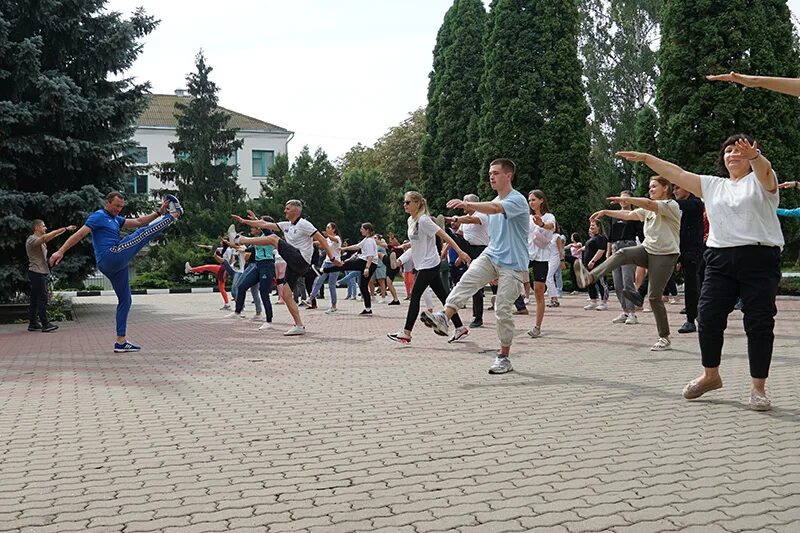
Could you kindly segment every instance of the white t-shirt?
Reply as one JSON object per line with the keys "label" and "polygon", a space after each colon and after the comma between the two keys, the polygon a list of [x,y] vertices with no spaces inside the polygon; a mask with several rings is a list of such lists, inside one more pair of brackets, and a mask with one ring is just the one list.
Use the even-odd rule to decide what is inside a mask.
{"label": "white t-shirt", "polygon": [[294,223],[287,221],[277,222],[284,235],[286,242],[298,249],[306,262],[310,264],[314,249],[312,236],[318,231],[313,224],[303,218],[299,218]]}
{"label": "white t-shirt", "polygon": [[644,232],[645,238],[642,244],[648,253],[654,255],[680,254],[680,225],[682,213],[678,203],[674,200],[657,200],[658,212],[638,208],[632,211],[644,222]]}
{"label": "white t-shirt", "polygon": [[[554,230],[548,230],[543,227],[538,226],[534,221],[534,216],[530,214],[530,231],[528,239],[528,245],[529,259],[532,261],[548,262],[551,254],[550,244],[553,236]],[[541,217],[543,225],[552,224],[554,228],[557,220],[552,213],[546,213]]]}
{"label": "white t-shirt", "polygon": [[550,257],[551,261],[555,258],[560,258],[560,254],[559,250],[560,246],[559,243],[561,243],[561,247],[566,241],[566,237],[562,235],[554,233],[551,240],[550,249],[551,254]]}
{"label": "white t-shirt", "polygon": [[713,176],[700,176],[702,193],[710,228],[707,246],[714,248],[726,248],[751,245],[763,245],[783,247],[785,243],[776,212],[779,202],[779,192],[770,193],[764,189],[753,172],[737,181]]}
{"label": "white t-shirt", "polygon": [[480,219],[480,224],[467,223],[461,224],[461,227],[464,239],[471,244],[477,246],[488,246],[489,242],[488,225],[489,220],[488,215],[476,211],[469,216]]}
{"label": "white t-shirt", "polygon": [[410,216],[408,219],[408,237],[411,243],[411,250],[414,263],[417,270],[422,270],[440,266],[441,260],[437,247],[435,235],[440,228],[433,221],[429,215],[422,215],[416,222]]}
{"label": "white t-shirt", "polygon": [[365,237],[359,244],[360,252],[357,257],[366,261],[371,256],[374,264],[378,259],[378,252],[377,245],[373,237]]}
{"label": "white t-shirt", "polygon": [[338,260],[341,259],[341,239],[339,236],[335,236],[332,238],[326,238],[326,240],[333,253],[334,259]]}

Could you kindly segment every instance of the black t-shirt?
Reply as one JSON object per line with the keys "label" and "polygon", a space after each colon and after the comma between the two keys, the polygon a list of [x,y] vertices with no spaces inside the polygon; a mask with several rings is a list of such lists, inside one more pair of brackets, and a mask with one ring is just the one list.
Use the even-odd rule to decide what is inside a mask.
{"label": "black t-shirt", "polygon": [[[587,240],[585,244],[582,259],[584,266],[588,264],[599,250],[603,250],[605,252],[607,248],[608,239],[603,235],[596,235]],[[596,266],[602,263],[606,259],[605,255],[594,264]]]}
{"label": "black t-shirt", "polygon": [[614,219],[611,225],[611,227],[608,240],[613,243],[619,241],[634,241],[638,236],[641,243],[644,241],[643,222],[636,220],[637,221]]}
{"label": "black t-shirt", "polygon": [[682,213],[680,228],[680,254],[685,255],[698,254],[702,251],[703,245],[703,218],[704,206],[703,201],[691,194],[688,198],[683,200],[675,199],[681,209]]}

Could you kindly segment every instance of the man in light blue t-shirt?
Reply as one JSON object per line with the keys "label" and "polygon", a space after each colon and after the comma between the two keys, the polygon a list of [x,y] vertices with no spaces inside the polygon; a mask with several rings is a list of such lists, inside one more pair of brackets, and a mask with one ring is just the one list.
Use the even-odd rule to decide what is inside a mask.
{"label": "man in light blue t-shirt", "polygon": [[510,159],[497,159],[490,164],[489,178],[492,189],[499,194],[492,202],[470,202],[454,199],[447,203],[447,208],[474,211],[488,215],[489,244],[483,253],[471,263],[459,282],[453,289],[447,299],[444,312],[431,313],[424,310],[420,319],[438,334],[448,336],[449,319],[478,290],[494,279],[499,280],[495,306],[495,311],[500,350],[493,364],[489,370],[489,374],[502,374],[513,370],[509,357],[514,331],[514,322],[512,316],[513,303],[520,291],[520,285],[527,277],[528,256],[527,243],[529,228],[529,208],[526,197],[511,187],[516,165]]}

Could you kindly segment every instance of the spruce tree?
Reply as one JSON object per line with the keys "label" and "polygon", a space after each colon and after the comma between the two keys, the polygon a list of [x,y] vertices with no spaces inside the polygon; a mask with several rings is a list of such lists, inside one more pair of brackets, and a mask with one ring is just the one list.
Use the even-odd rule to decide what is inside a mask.
{"label": "spruce tree", "polygon": [[483,103],[480,124],[480,149],[484,170],[494,157],[510,157],[517,162],[516,188],[524,193],[533,188],[542,188],[551,199],[551,206],[565,231],[585,225],[590,209],[589,194],[594,187],[589,172],[590,141],[587,120],[589,112],[581,82],[582,68],[577,56],[578,12],[576,4],[571,0],[497,0],[493,5],[486,43],[486,63],[481,84]]}
{"label": "spruce tree", "polygon": [[661,74],[657,84],[657,105],[660,117],[659,146],[661,156],[694,172],[719,174],[716,164],[720,144],[732,133],[748,133],[760,141],[779,175],[795,177],[800,164],[800,103],[798,99],[763,90],[707,81],[705,75],[734,70],[750,74],[795,77],[800,76],[800,63],[790,12],[784,0],[733,0],[720,9],[715,3],[699,3],[687,0],[673,0],[665,3],[662,13],[662,37],[659,59]]}
{"label": "spruce tree", "polygon": [[175,184],[179,195],[188,208],[187,215],[191,218],[191,211],[209,207],[221,197],[236,203],[245,197],[245,192],[238,183],[236,176],[238,165],[230,164],[230,159],[243,145],[243,139],[236,139],[237,129],[227,127],[231,116],[218,108],[218,86],[208,77],[213,69],[207,64],[202,50],[196,57],[196,71],[186,77],[189,97],[187,102],[175,102],[175,114],[178,124],[176,130],[178,140],[168,143],[174,154],[175,162],[160,165],[160,176],[163,181]]}
{"label": "spruce tree", "polygon": [[483,37],[486,21],[486,12],[481,0],[456,0],[445,15],[444,21],[438,33],[428,91],[427,122],[426,133],[422,143],[420,163],[423,192],[430,205],[441,208],[448,199],[476,191],[479,178],[479,170],[474,149],[475,140],[469,137],[471,132],[474,136],[475,129],[470,130],[470,124],[475,122],[480,110],[480,95],[478,90],[483,67]]}
{"label": "spruce tree", "polygon": [[[650,105],[646,105],[637,113],[634,131],[634,150],[658,156],[657,140],[656,139],[658,128],[658,117],[654,108]],[[652,175],[652,171],[644,165],[637,165],[633,167],[634,173],[634,179],[631,186],[634,188],[636,196],[646,196],[649,185],[649,179]]]}
{"label": "spruce tree", "polygon": [[[102,195],[113,189],[122,189],[132,159],[127,153],[132,144],[133,123],[146,104],[145,94],[149,85],[136,83],[130,78],[120,78],[141,53],[141,40],[155,28],[156,21],[139,9],[127,20],[118,13],[105,11],[104,2],[96,0],[76,0],[69,2],[54,0],[23,1],[4,2],[0,8],[0,185],[0,252],[5,256],[0,271],[0,301],[7,301],[26,288],[27,261],[23,241],[31,233],[30,220],[42,217],[51,228],[72,224],[80,225],[88,213],[100,207]],[[95,267],[90,242],[86,240],[75,247],[54,272],[56,276],[79,282]]]}

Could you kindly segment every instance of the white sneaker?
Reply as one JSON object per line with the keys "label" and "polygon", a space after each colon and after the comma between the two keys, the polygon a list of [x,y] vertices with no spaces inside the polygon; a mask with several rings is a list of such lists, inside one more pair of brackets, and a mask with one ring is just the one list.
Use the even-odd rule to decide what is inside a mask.
{"label": "white sneaker", "polygon": [[296,325],[285,332],[284,332],[283,336],[293,336],[304,335],[306,331],[305,332],[305,327],[301,325]]}
{"label": "white sneaker", "polygon": [[591,275],[580,259],[577,259],[574,263],[574,269],[577,283],[580,288],[584,288],[594,282]]}
{"label": "white sneaker", "polygon": [[540,327],[536,326],[534,326],[529,330],[527,332],[528,336],[532,338],[537,338],[541,336],[541,331]]}
{"label": "white sneaker", "polygon": [[449,330],[449,323],[445,313],[440,311],[433,313],[429,311],[423,311],[420,315],[420,321],[428,327],[432,328],[437,335],[444,336],[448,336]]}
{"label": "white sneaker", "polygon": [[671,341],[666,338],[659,338],[657,342],[651,347],[650,351],[662,351],[671,350]]}
{"label": "white sneaker", "polygon": [[236,229],[234,224],[232,224],[228,227],[227,232],[228,241],[231,245],[235,244],[239,244],[235,242],[237,237]]}
{"label": "white sneaker", "polygon": [[530,302],[529,298],[524,298],[524,304],[526,307],[529,303]]}
{"label": "white sneaker", "polygon": [[489,374],[502,374],[507,373],[513,371],[513,367],[508,357],[503,357],[497,356],[494,362],[489,370]]}
{"label": "white sneaker", "polygon": [[237,313],[234,311],[224,316],[223,318],[228,319],[242,319],[242,320],[246,319],[246,316],[242,313]]}
{"label": "white sneaker", "polygon": [[627,314],[623,312],[611,321],[612,324],[617,324],[626,323],[628,319],[628,315]]}
{"label": "white sneaker", "polygon": [[590,303],[584,306],[583,309],[586,310],[593,310],[597,309],[598,305],[598,304],[594,302],[590,302]]}
{"label": "white sneaker", "polygon": [[267,330],[271,330],[273,326],[272,327],[272,323],[268,322],[264,322],[259,328],[260,331]]}
{"label": "white sneaker", "polygon": [[595,310],[599,311],[603,311],[608,310],[608,307],[607,303],[599,303],[595,308]]}
{"label": "white sneaker", "polygon": [[224,304],[223,306],[218,309],[220,310],[231,310],[231,308],[230,304]]}
{"label": "white sneaker", "polygon": [[323,312],[327,315],[330,315],[335,314],[338,312],[337,308],[333,307],[332,307]]}
{"label": "white sneaker", "polygon": [[190,263],[187,261],[185,264],[185,273],[187,274],[191,274],[192,272]]}
{"label": "white sneaker", "polygon": [[635,325],[639,323],[637,316],[633,313],[629,314],[625,322],[626,325]]}

